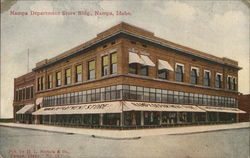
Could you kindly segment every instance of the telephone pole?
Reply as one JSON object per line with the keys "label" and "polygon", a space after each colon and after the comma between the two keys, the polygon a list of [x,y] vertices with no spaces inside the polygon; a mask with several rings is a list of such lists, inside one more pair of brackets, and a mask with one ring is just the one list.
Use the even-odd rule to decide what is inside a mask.
{"label": "telephone pole", "polygon": [[27,74],[29,71],[29,49],[28,47],[27,58],[28,56],[27,63]]}

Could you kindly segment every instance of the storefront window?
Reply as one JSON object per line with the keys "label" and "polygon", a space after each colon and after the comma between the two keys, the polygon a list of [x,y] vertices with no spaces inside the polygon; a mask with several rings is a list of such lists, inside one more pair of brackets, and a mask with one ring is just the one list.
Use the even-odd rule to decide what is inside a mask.
{"label": "storefront window", "polygon": [[119,126],[120,126],[120,114],[119,113],[115,113],[113,114],[104,114],[103,117],[103,125]]}
{"label": "storefront window", "polygon": [[127,126],[133,126],[140,125],[141,123],[141,112],[137,111],[139,112],[134,111],[132,112],[124,112],[124,125]]}

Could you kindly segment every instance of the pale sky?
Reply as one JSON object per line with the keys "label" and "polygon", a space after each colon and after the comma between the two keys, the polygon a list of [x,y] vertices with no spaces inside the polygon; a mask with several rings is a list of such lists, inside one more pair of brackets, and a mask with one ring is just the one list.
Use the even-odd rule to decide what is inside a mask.
{"label": "pale sky", "polygon": [[[239,91],[245,94],[249,94],[249,28],[249,9],[242,1],[196,1],[129,1],[129,2],[115,1],[21,1],[11,4],[6,4],[1,12],[1,106],[0,113],[2,118],[12,117],[12,107],[14,88],[14,78],[27,73],[27,50],[30,49],[30,70],[35,67],[35,63],[46,58],[51,58],[71,48],[87,41],[95,37],[99,33],[123,21],[148,30],[152,32],[157,36],[173,42],[199,50],[220,57],[226,57],[239,61],[239,66],[243,68],[239,73]],[[74,15],[68,16],[56,15],[38,16],[30,15],[24,16],[10,15],[10,10],[18,12],[43,11],[87,11],[94,13],[96,11],[109,11],[113,12],[120,11],[126,11],[132,14],[129,16],[81,16]],[[7,0],[1,0],[4,4]]]}

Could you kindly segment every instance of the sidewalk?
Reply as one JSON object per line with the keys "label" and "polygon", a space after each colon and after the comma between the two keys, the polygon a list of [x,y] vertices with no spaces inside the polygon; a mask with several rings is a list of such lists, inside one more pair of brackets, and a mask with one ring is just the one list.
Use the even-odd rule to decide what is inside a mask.
{"label": "sidewalk", "polygon": [[90,135],[90,136],[102,138],[117,139],[134,139],[142,137],[158,135],[170,135],[187,134],[205,132],[217,131],[224,130],[233,129],[246,128],[250,128],[250,122],[245,122],[243,123],[226,124],[218,125],[203,125],[201,126],[183,127],[159,128],[149,129],[124,130],[120,130],[100,129],[90,129],[80,128],[64,127],[60,127],[44,125],[25,124],[9,123],[0,123],[0,126],[12,127],[29,129],[46,131],[53,132],[76,134]]}

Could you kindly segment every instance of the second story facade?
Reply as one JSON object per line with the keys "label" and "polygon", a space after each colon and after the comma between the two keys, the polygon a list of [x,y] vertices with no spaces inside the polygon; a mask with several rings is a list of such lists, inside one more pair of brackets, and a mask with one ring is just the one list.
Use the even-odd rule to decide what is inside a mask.
{"label": "second story facade", "polygon": [[45,106],[61,105],[66,104],[75,104],[87,102],[96,102],[114,100],[135,100],[155,102],[161,102],[191,104],[218,106],[226,106],[233,107],[237,106],[238,84],[238,72],[240,69],[236,61],[226,58],[221,58],[214,56],[189,48],[155,37],[153,33],[125,23],[121,23],[99,34],[92,40],[85,43],[51,59],[46,59],[38,63],[34,69],[35,75],[35,87],[37,97],[43,97]]}

